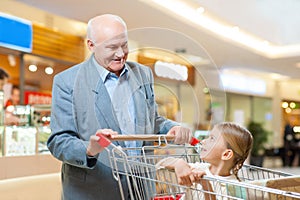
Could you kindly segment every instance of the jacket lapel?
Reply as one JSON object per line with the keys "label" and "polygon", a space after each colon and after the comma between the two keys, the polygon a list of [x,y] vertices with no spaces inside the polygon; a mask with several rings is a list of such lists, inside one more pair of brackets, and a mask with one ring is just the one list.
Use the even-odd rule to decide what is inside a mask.
{"label": "jacket lapel", "polygon": [[127,65],[129,70],[129,75],[130,75],[128,79],[132,91],[133,96],[132,96],[135,108],[135,115],[136,119],[135,124],[135,129],[136,133],[134,134],[142,134],[146,133],[145,128],[147,123],[146,121],[147,111],[146,109],[147,107],[145,99],[144,84],[144,80],[142,80],[140,73],[136,67],[135,66]]}
{"label": "jacket lapel", "polygon": [[[110,97],[106,88],[100,76],[98,71],[94,65],[93,67],[93,58],[91,57],[88,62],[87,73],[87,77],[90,81],[90,88],[94,94],[95,98],[95,110],[97,119],[102,129],[103,128],[109,128],[119,133],[121,133],[117,120],[117,119],[113,111],[113,109]],[[115,142],[119,145],[124,146],[124,142]]]}

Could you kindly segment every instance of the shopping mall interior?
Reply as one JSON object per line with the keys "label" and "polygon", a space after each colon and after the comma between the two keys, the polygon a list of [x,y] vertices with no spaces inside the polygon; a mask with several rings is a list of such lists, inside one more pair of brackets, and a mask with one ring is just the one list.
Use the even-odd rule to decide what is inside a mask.
{"label": "shopping mall interior", "polygon": [[[39,181],[44,180],[55,192],[45,199],[59,199],[60,192],[59,175],[61,163],[52,157],[47,148],[46,143],[51,131],[49,126],[51,110],[51,96],[53,77],[57,74],[88,58],[90,54],[86,46],[86,28],[89,19],[100,14],[109,13],[121,16],[127,24],[130,50],[128,60],[138,62],[151,68],[153,72],[155,96],[160,115],[179,122],[192,129],[196,137],[204,138],[214,124],[224,121],[232,121],[248,128],[253,122],[263,130],[256,138],[263,137],[261,151],[263,156],[262,167],[298,174],[300,173],[300,35],[300,2],[292,0],[275,2],[271,0],[257,1],[248,1],[230,0],[225,2],[214,0],[209,1],[199,0],[83,0],[43,0],[0,0],[0,67],[6,71],[9,77],[0,94],[1,108],[0,131],[0,196],[7,191],[3,199],[27,199],[38,199],[29,196],[39,190],[41,195],[49,190]],[[22,28],[17,30],[5,24],[7,19],[17,22],[29,28],[30,45],[19,47],[11,38],[18,38],[26,34]],[[7,102],[13,98],[13,89],[16,85],[19,90],[18,103],[7,106]],[[292,137],[286,137],[287,124],[292,127]],[[18,185],[19,194],[15,194],[14,187],[9,185]],[[16,198],[21,195],[25,198]]]}

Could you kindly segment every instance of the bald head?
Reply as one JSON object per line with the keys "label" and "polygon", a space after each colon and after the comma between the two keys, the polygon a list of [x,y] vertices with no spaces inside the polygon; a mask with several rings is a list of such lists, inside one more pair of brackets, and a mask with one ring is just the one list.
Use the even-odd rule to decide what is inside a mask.
{"label": "bald head", "polygon": [[95,59],[99,65],[103,67],[109,71],[114,73],[119,76],[124,66],[128,56],[129,51],[128,47],[128,43],[127,28],[125,22],[118,16],[110,14],[105,14],[93,18],[88,22],[87,37],[87,45],[90,51],[92,52]]}
{"label": "bald head", "polygon": [[103,15],[97,16],[89,20],[87,28],[87,39],[92,41],[95,42],[102,42],[110,38],[124,33],[127,32],[127,28],[126,24],[122,18],[116,15],[109,14],[105,14]]}

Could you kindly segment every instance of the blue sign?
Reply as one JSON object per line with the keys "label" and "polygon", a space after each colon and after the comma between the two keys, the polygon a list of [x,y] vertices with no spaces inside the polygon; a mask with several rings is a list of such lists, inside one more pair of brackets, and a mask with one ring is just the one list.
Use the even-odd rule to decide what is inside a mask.
{"label": "blue sign", "polygon": [[0,12],[0,46],[12,49],[30,53],[32,50],[32,39],[33,37],[32,24],[30,21],[13,16],[6,14]]}

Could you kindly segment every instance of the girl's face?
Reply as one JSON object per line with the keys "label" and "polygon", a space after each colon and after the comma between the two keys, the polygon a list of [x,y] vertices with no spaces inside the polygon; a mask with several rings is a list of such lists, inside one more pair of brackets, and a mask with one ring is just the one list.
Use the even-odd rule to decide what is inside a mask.
{"label": "girl's face", "polygon": [[214,163],[218,164],[222,159],[221,159],[224,152],[227,148],[227,146],[226,142],[223,137],[221,133],[217,128],[213,128],[209,135],[209,137],[201,141],[202,146],[201,148],[200,155],[201,159],[212,164]]}

